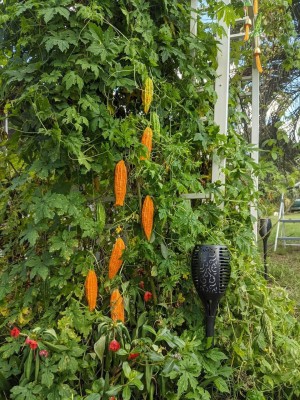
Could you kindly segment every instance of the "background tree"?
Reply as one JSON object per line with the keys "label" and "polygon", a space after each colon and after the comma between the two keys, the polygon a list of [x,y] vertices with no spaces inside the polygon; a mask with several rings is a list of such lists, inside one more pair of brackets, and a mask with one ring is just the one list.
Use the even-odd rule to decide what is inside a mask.
{"label": "background tree", "polygon": [[[260,187],[263,192],[263,198],[268,195],[270,200],[277,207],[279,203],[280,192],[299,180],[299,118],[300,114],[299,89],[299,1],[278,1],[275,6],[268,2],[260,2],[260,12],[259,19],[262,56],[264,71],[261,77],[260,96],[260,147],[261,151],[260,156],[261,160],[270,162],[269,173],[260,182]],[[242,109],[251,119],[251,108],[248,96],[241,96],[244,91],[238,93]],[[251,124],[246,118],[241,128],[250,143],[251,136]],[[240,69],[236,82],[240,81],[240,74],[249,76],[249,64],[245,63]],[[238,61],[240,52],[244,52],[249,60],[249,45],[238,46]],[[243,90],[251,90],[248,84]]]}

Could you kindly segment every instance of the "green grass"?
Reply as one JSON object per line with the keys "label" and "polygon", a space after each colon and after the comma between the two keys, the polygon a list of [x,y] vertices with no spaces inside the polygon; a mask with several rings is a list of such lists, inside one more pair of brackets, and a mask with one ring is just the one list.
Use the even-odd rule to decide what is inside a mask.
{"label": "green grass", "polygon": [[[294,300],[295,302],[297,314],[300,315],[300,241],[296,242],[299,246],[289,246],[284,247],[283,241],[278,241],[277,251],[274,253],[274,247],[278,217],[271,217],[273,227],[268,242],[268,269],[271,276],[271,281],[273,280],[278,284],[286,288],[290,294],[290,298]],[[298,223],[285,224],[285,236],[295,236],[300,237],[300,222]],[[285,215],[285,219],[300,219],[300,213],[294,213]],[[259,244],[261,245],[261,240]]]}

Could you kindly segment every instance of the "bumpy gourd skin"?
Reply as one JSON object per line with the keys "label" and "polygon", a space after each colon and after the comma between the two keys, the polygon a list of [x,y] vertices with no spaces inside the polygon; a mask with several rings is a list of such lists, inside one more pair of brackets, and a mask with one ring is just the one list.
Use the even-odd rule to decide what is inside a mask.
{"label": "bumpy gourd skin", "polygon": [[109,274],[109,279],[113,279],[121,268],[123,262],[122,258],[122,254],[126,247],[124,242],[122,238],[118,238],[115,243],[112,250],[111,256],[109,262],[109,269],[108,276]]}
{"label": "bumpy gourd skin", "polygon": [[144,131],[142,136],[141,143],[145,146],[147,147],[147,156],[141,156],[140,159],[142,160],[149,159],[152,149],[152,142],[153,132],[151,128],[149,127],[147,127]]}
{"label": "bumpy gourd skin", "polygon": [[142,102],[144,106],[144,110],[145,114],[147,114],[150,108],[153,98],[153,83],[152,79],[148,77],[147,79],[146,77],[144,89],[142,93]]}
{"label": "bumpy gourd skin", "polygon": [[144,201],[142,208],[142,217],[141,215],[142,226],[147,239],[149,241],[151,237],[153,227],[154,209],[154,204],[152,198],[148,195],[147,195]]}
{"label": "bumpy gourd skin", "polygon": [[123,298],[118,289],[114,289],[111,295],[110,303],[111,311],[111,319],[114,321],[120,321],[124,323],[125,321],[124,302]]}
{"label": "bumpy gourd skin", "polygon": [[160,130],[161,130],[159,117],[157,113],[155,112],[151,112],[151,122],[154,134],[155,135],[156,135],[157,140],[160,136]]}
{"label": "bumpy gourd skin", "polygon": [[120,160],[117,164],[115,168],[114,184],[115,200],[115,206],[123,206],[126,194],[127,180],[127,169],[124,160]]}
{"label": "bumpy gourd skin", "polygon": [[85,289],[86,297],[90,312],[91,311],[92,311],[96,308],[96,304],[98,295],[98,282],[96,274],[94,270],[89,270],[86,278],[85,285]]}
{"label": "bumpy gourd skin", "polygon": [[258,13],[258,0],[254,0],[253,3],[253,13],[255,17]]}

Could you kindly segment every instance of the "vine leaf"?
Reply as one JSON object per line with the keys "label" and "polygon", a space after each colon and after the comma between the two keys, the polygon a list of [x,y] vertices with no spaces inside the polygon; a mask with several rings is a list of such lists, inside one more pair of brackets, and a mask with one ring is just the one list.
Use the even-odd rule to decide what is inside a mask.
{"label": "vine leaf", "polygon": [[101,363],[103,362],[104,352],[105,352],[106,340],[106,335],[102,335],[99,339],[94,345],[94,350],[99,359]]}
{"label": "vine leaf", "polygon": [[219,377],[214,380],[214,383],[218,390],[222,393],[230,393],[230,391],[225,380],[223,378]]}
{"label": "vine leaf", "polygon": [[44,16],[44,20],[46,24],[51,20],[53,19],[56,14],[60,14],[62,16],[66,19],[69,20],[70,13],[66,8],[62,7],[55,7],[53,8],[47,8],[41,11],[40,14]]}
{"label": "vine leaf", "polygon": [[67,73],[63,79],[63,81],[66,85],[66,89],[68,90],[74,85],[78,86],[79,90],[81,91],[84,85],[82,78],[73,71],[71,71]]}
{"label": "vine leaf", "polygon": [[161,253],[164,259],[167,259],[168,258],[169,252],[167,247],[162,241],[161,246]]}

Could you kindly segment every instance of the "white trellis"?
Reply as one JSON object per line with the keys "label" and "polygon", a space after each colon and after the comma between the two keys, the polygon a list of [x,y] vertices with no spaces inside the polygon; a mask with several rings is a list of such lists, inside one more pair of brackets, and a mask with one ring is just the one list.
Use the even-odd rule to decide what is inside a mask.
{"label": "white trellis", "polygon": [[[219,132],[224,135],[227,135],[228,127],[228,102],[230,78],[230,46],[231,40],[235,40],[244,36],[244,33],[230,34],[230,27],[226,24],[224,20],[220,20],[220,24],[225,32],[222,37],[217,38],[219,43],[217,62],[218,60],[217,76],[215,84],[215,89],[217,96],[217,100],[214,109],[214,121],[219,127]],[[259,160],[259,153],[258,153],[259,139],[259,73],[253,61],[252,70],[252,75],[248,78],[252,83],[252,120],[251,143],[253,147],[252,157],[257,164]],[[218,157],[216,153],[213,157],[212,172],[212,182],[219,182],[224,190],[225,184],[225,176],[223,172],[227,160]],[[190,30],[192,35],[197,35],[197,18],[198,0],[191,0],[191,17]],[[254,234],[257,240],[257,220],[258,218],[257,205],[253,203],[250,207],[251,214],[254,218],[253,228]],[[199,193],[192,193],[184,196],[185,198],[192,199],[204,198],[206,195]],[[255,24],[252,6],[249,6],[249,14]],[[254,177],[255,188],[258,189],[258,180]],[[222,0],[225,5],[230,5],[230,0]]]}
{"label": "white trellis", "polygon": [[[219,130],[220,134],[227,135],[228,127],[228,109],[229,87],[230,65],[230,27],[226,24],[224,20],[220,20],[220,24],[225,33],[221,38],[219,36],[218,40],[220,43],[217,58],[218,65],[216,75],[215,89],[217,96],[217,100],[214,109],[214,123],[219,126]],[[220,181],[221,185],[225,186],[225,177],[223,170],[226,164],[226,160],[224,158],[220,159],[215,155],[213,156],[212,173],[212,182]],[[225,0],[224,2],[227,6],[230,2],[230,0]]]}
{"label": "white trellis", "polygon": [[[214,109],[214,121],[219,128],[219,132],[224,135],[227,135],[228,123],[228,104],[230,73],[230,43],[232,39],[235,39],[243,36],[243,34],[230,34],[230,27],[226,24],[224,20],[220,20],[220,24],[225,32],[222,36],[217,38],[220,43],[217,58],[218,63],[217,72],[217,76],[215,84],[215,89],[217,96],[217,100]],[[252,124],[251,143],[254,148],[258,149],[259,141],[259,72],[253,62],[252,74],[249,78],[252,83]],[[225,188],[225,176],[223,172],[227,160],[218,157],[214,153],[212,168],[212,182],[220,182],[221,187]],[[193,35],[197,36],[197,22],[198,14],[197,10],[199,6],[198,0],[191,0],[191,8],[190,31]],[[251,214],[254,218],[253,231],[257,239],[257,208],[256,204],[250,204]],[[200,199],[207,198],[207,195],[200,193],[190,193],[181,196],[187,199]],[[259,156],[258,150],[253,150],[252,155],[253,158],[258,164]],[[9,129],[8,124],[8,118],[6,118],[4,124],[4,128],[7,133]],[[253,17],[253,13],[252,6],[249,6],[249,15]],[[225,5],[230,4],[230,0],[222,0]],[[254,179],[256,189],[258,185],[257,178]]]}

